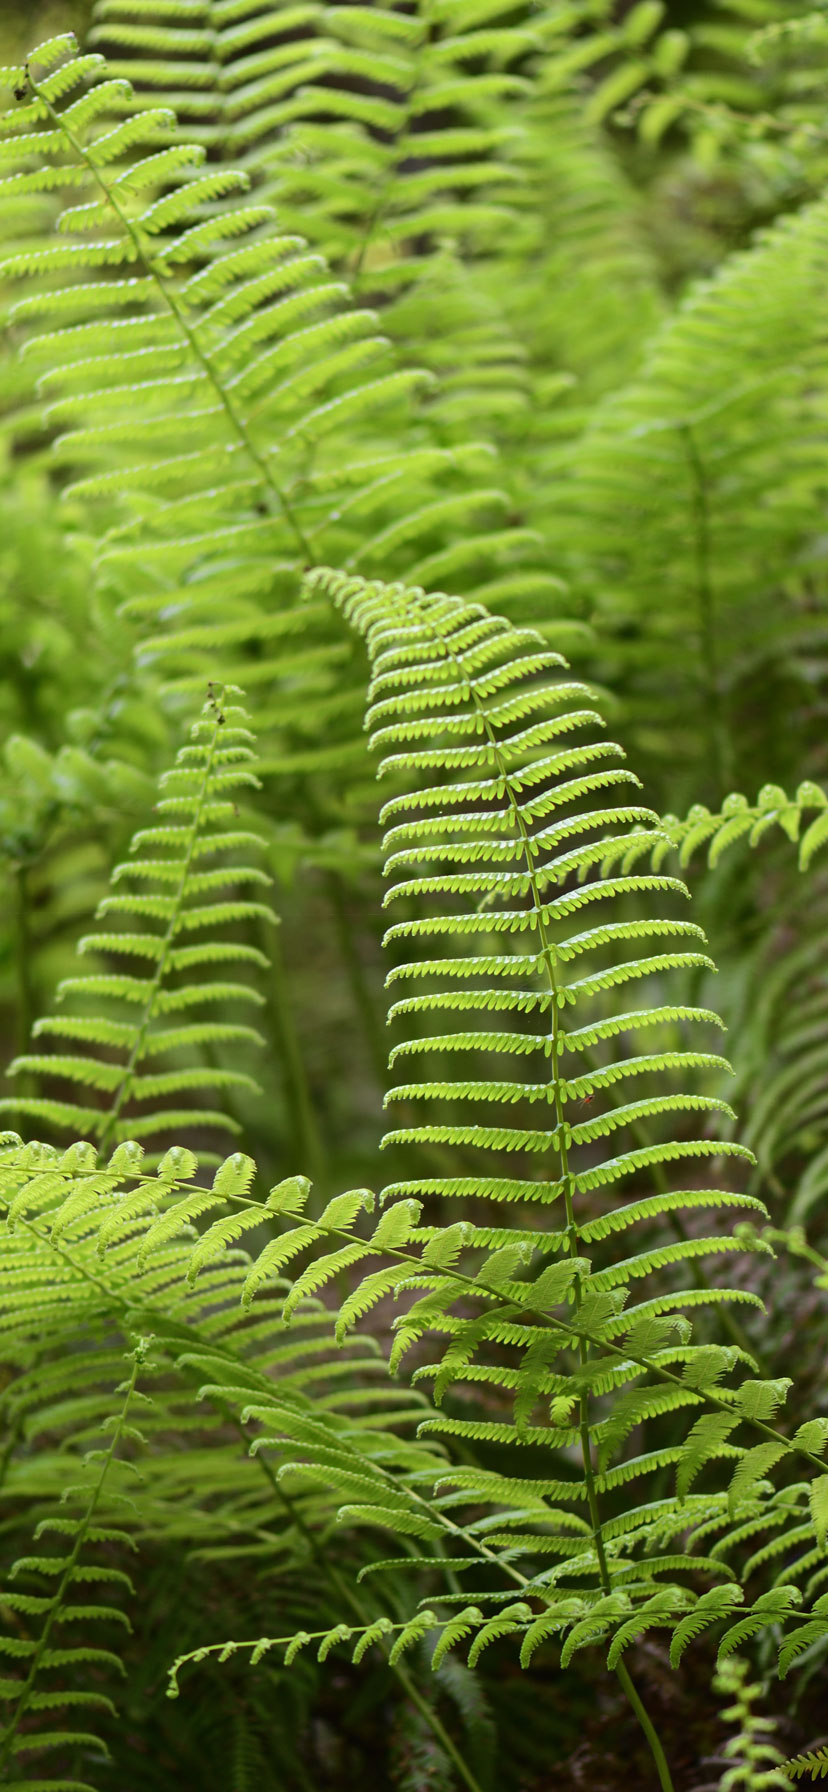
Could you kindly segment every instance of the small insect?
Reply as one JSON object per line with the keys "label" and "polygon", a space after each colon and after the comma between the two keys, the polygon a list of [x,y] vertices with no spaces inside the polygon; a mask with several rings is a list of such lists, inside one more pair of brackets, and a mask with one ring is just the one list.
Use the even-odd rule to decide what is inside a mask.
{"label": "small insect", "polygon": [[27,95],[29,87],[29,77],[28,62],[24,66],[22,79],[19,84],[14,87],[13,92],[16,101],[22,101]]}
{"label": "small insect", "polygon": [[594,1102],[594,1094],[589,1093],[578,1099],[575,1105],[579,1108],[585,1108]]}

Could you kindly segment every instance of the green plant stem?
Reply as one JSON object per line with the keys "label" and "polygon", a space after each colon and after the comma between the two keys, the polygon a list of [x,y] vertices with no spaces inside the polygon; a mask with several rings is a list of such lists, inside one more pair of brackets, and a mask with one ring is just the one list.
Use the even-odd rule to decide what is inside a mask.
{"label": "green plant stem", "polygon": [[[77,1263],[70,1250],[23,1214],[18,1222],[44,1243],[103,1295],[108,1304],[135,1311],[135,1302],[126,1289],[121,1295],[81,1263]],[[519,1587],[528,1590],[531,1584],[528,1578],[510,1562],[505,1562],[478,1537],[472,1535],[441,1511],[439,1518],[446,1533],[462,1541]],[[680,1387],[685,1385],[678,1375],[630,1351],[596,1339],[561,1320],[552,1322],[576,1341],[581,1337],[626,1361],[634,1360],[661,1379]],[[821,1476],[826,1471],[820,1458],[758,1419],[746,1418],[745,1422],[763,1435],[782,1445],[785,1450],[803,1457]],[[312,1536],[308,1534],[314,1552],[325,1565],[325,1572],[353,1608],[359,1610],[363,1623],[367,1623],[355,1596],[335,1570],[330,1568]],[[465,1292],[478,1295],[486,1293],[502,1302],[502,1291],[489,1287],[479,1279],[465,1276],[462,1272],[450,1269],[445,1272],[453,1276]],[[670,1780],[663,1775],[668,1772],[659,1742],[658,1749],[653,1747],[653,1738],[658,1742],[657,1735],[649,1719],[642,1729],[651,1748],[664,1792],[670,1792]],[[169,1333],[169,1321],[165,1314],[156,1312],[150,1307],[140,1308],[141,1316],[157,1326],[159,1334]],[[720,1410],[732,1413],[732,1405],[709,1391],[700,1390],[700,1399]],[[256,1459],[262,1461],[272,1487],[282,1503],[292,1504],[259,1452]],[[616,1668],[623,1689],[629,1698],[628,1684],[636,1692],[627,1670],[622,1661]],[[419,1260],[398,1249],[392,1249],[385,1253],[405,1263],[416,1264]],[[410,1497],[434,1518],[433,1509],[423,1495],[412,1489]],[[352,1235],[341,1228],[320,1228],[321,1232],[350,1240]],[[631,1705],[641,1723],[641,1712],[647,1713],[637,1692]],[[588,1494],[591,1475],[591,1463],[585,1459],[585,1476]],[[600,1555],[603,1545],[599,1526],[596,1531],[596,1547]],[[231,1421],[238,1430],[241,1422],[231,1413]],[[389,1469],[383,1469],[392,1484],[396,1485]],[[215,1352],[216,1342],[211,1338],[208,1345]],[[237,1201],[246,1204],[248,1197],[238,1196]],[[597,1501],[590,1509],[597,1517]],[[187,1339],[193,1335],[188,1327],[184,1335]],[[297,1513],[296,1522],[302,1526],[301,1517]],[[474,1782],[467,1779],[466,1784],[471,1786]]]}
{"label": "green plant stem", "polygon": [[[261,1452],[257,1451],[256,1457],[274,1492],[303,1538],[326,1579],[357,1616],[364,1627],[371,1622],[358,1596],[330,1561],[288,1494],[277,1479]],[[478,1781],[437,1714],[420,1692],[407,1669],[398,1662],[391,1669],[407,1696],[417,1708],[454,1764],[469,1792],[483,1792]],[[247,1443],[247,1435],[240,1420],[228,1410],[230,1421]],[[224,1410],[222,1402],[216,1402]]]}
{"label": "green plant stem", "polygon": [[[628,1347],[616,1345],[609,1339],[597,1337],[585,1328],[536,1308],[538,1315],[558,1331],[572,1339],[575,1346],[580,1338],[625,1363],[633,1362],[663,1382],[686,1391],[687,1383],[682,1377],[658,1362]],[[134,1308],[134,1299],[128,1301],[126,1293],[122,1296],[103,1280],[74,1259],[62,1245],[22,1214],[18,1221],[93,1285],[111,1302]],[[785,1452],[798,1457],[820,1476],[826,1473],[825,1464],[818,1455],[754,1416],[744,1413],[741,1420],[751,1429],[782,1446]],[[480,1275],[471,1277],[451,1266],[446,1266],[441,1272],[457,1282],[459,1292],[473,1296],[490,1296],[504,1313],[514,1313],[514,1301],[504,1301],[503,1290],[492,1286]],[[700,1404],[733,1415],[734,1404],[708,1388],[694,1389]],[[391,1258],[415,1271],[422,1268],[421,1259],[399,1248],[383,1246],[380,1254]],[[318,1227],[324,1238],[339,1238],[348,1243],[354,1242],[355,1234],[341,1227]],[[522,1584],[528,1584],[524,1578],[511,1572],[511,1567],[477,1544],[476,1548]],[[148,1306],[140,1309],[143,1317],[161,1326],[166,1315]],[[248,1207],[251,1203],[250,1196],[227,1196],[229,1202]],[[450,1524],[441,1514],[441,1521],[458,1535],[465,1535],[460,1527]],[[263,1222],[273,1217],[265,1203],[261,1203]],[[137,1182],[154,1179],[137,1177]],[[313,1225],[319,1222],[302,1222]]]}
{"label": "green plant stem", "polygon": [[640,1725],[646,1737],[655,1762],[660,1784],[664,1792],[674,1792],[672,1779],[660,1739],[622,1659],[617,1665],[616,1670],[619,1681],[638,1719]]}
{"label": "green plant stem", "polygon": [[[279,1482],[266,1458],[257,1450],[255,1457],[277,1500],[289,1514],[292,1522],[301,1533],[326,1578],[359,1618],[363,1626],[370,1623],[358,1596],[330,1562],[289,1495]],[[396,1662],[391,1670],[407,1695],[416,1706],[453,1762],[469,1792],[483,1792],[479,1782],[439,1717],[420,1692],[406,1669]],[[121,1416],[112,1438],[84,1524],[83,1534],[79,1536],[56,1597],[56,1609],[92,1519],[108,1468],[120,1437],[140,1364],[136,1355]],[[103,1294],[108,1304],[135,1309],[127,1291],[120,1295],[84,1265],[77,1263],[70,1250],[23,1216],[21,1223]],[[24,1689],[27,1694],[48,1641],[52,1618],[51,1613]],[[215,1403],[236,1432],[248,1443],[248,1437],[241,1420],[218,1398]],[[4,1765],[13,1731],[4,1739],[5,1753],[0,1752],[0,1771]],[[154,1315],[162,1342],[165,1328],[165,1315]],[[210,1349],[216,1350],[215,1340],[209,1339]]]}

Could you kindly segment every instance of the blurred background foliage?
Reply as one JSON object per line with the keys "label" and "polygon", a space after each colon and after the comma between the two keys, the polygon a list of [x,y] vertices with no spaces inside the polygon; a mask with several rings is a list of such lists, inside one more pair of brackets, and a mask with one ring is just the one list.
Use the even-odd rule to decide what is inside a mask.
{"label": "blurred background foliage", "polygon": [[5,64],[21,60],[35,44],[63,31],[74,31],[80,40],[86,32],[92,13],[92,0],[37,0],[32,6],[23,0],[5,0],[0,17],[0,54]]}
{"label": "blurred background foliage", "polygon": [[[828,880],[815,847],[803,877],[795,844],[821,818],[826,778],[828,375],[824,313],[828,234],[822,200],[827,169],[825,13],[775,1],[614,4],[557,6],[543,74],[520,108],[521,157],[508,224],[486,222],[467,264],[450,238],[414,237],[428,272],[414,303],[381,258],[354,266],[363,202],[341,194],[342,167],[302,116],[264,147],[257,179],[286,227],[302,233],[382,316],[396,364],[424,363],[437,377],[436,395],[407,421],[413,443],[454,451],[475,430],[494,445],[499,500],[481,523],[424,525],[417,574],[449,589],[473,590],[562,640],[578,672],[602,686],[614,729],[676,846],[666,870],[683,864],[720,973],[688,972],[686,999],[719,1008],[728,1022],[742,1132],[759,1158],[754,1183],[781,1228],[805,1222],[820,1248],[828,1246]],[[159,775],[169,766],[217,658],[196,647],[189,683],[162,644],[165,598],[96,574],[96,525],[81,500],[56,501],[65,481],[24,361],[3,360],[3,458],[0,468],[0,1039],[5,1063],[25,1048],[137,827],[147,824]],[[357,648],[320,639],[307,686],[297,680],[263,718],[256,681],[267,646],[244,643],[254,716],[263,726],[265,797],[254,807],[281,926],[270,934],[261,1024],[268,1050],[248,1056],[266,1099],[235,1093],[231,1108],[267,1184],[300,1169],[313,1177],[318,1204],[341,1187],[374,1182],[388,1073],[372,771],[356,737],[364,666]],[[162,1704],[137,1785],[228,1784],[222,1752],[206,1766],[202,1739],[220,1719],[239,1755],[238,1784],[279,1784],[279,1763],[265,1760],[268,1696],[296,1702],[306,1751],[285,1776],[290,1787],[341,1787],[367,1768],[386,1720],[388,1685],[379,1673],[353,1704],[347,1671],[305,1696],[266,1685],[252,1698],[241,1677],[221,1669],[230,1703],[212,1705],[209,1675],[189,1734]],[[628,1785],[636,1747],[611,1692],[598,1695],[588,1665],[559,1704],[552,1747],[558,1784],[607,1792]],[[806,1417],[825,1380],[819,1299],[804,1260],[790,1254],[751,1283],[773,1300],[759,1341],[780,1374],[796,1371]],[[684,1792],[698,1786],[721,1737],[707,1710],[710,1660],[675,1686],[655,1648],[647,1656],[650,1702],[686,1752],[677,1773]],[[485,1694],[498,1719],[509,1785],[547,1792],[550,1731],[531,1720],[557,1686],[491,1675]],[[91,4],[5,0],[0,11],[0,62],[15,62],[48,34],[91,25]],[[385,1783],[420,1792],[446,1785],[411,1711],[394,1719]],[[252,1623],[231,1576],[216,1572],[206,1594],[213,1631]],[[801,1710],[777,1702],[787,1748],[815,1733],[806,1687]],[[373,568],[406,577],[416,557],[406,538],[384,543]],[[463,1680],[440,1687],[444,1703],[486,1739]],[[147,1677],[136,1642],[129,1720],[138,1727]],[[32,218],[9,207],[3,235],[23,241]],[[8,1100],[35,1090],[27,1072],[2,1086]],[[168,1563],[158,1562],[159,1608],[169,1599]],[[259,154],[251,129],[239,136],[241,160]]]}

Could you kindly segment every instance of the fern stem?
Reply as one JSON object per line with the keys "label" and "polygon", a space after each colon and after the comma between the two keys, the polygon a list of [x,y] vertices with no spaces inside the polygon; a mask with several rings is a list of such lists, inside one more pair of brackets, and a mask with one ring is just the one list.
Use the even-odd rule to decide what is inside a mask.
{"label": "fern stem", "polygon": [[79,1557],[84,1545],[125,1426],[128,1412],[147,1345],[146,1340],[140,1340],[132,1352],[132,1371],[126,1384],[121,1411],[113,1427],[111,1440],[102,1460],[99,1474],[83,1517],[79,1524],[73,1547],[66,1561],[63,1573],[51,1603],[14,1711],[6,1727],[0,1747],[0,1775],[5,1775],[13,1742],[24,1716],[53,1627],[58,1618]]}
{"label": "fern stem", "polygon": [[616,1671],[620,1683],[646,1737],[655,1762],[662,1792],[674,1792],[673,1784],[666,1758],[657,1732],[636,1689],[623,1660],[617,1664]]}
{"label": "fern stem", "polygon": [[[622,1348],[606,1338],[600,1338],[556,1315],[552,1323],[556,1330],[566,1332],[576,1344],[579,1337],[624,1362],[633,1362],[665,1383],[686,1390],[687,1384],[680,1375],[626,1345]],[[136,1310],[134,1296],[121,1295],[103,1280],[74,1258],[66,1248],[47,1231],[42,1231],[24,1215],[16,1221],[42,1241],[109,1301],[132,1311]],[[742,1419],[746,1425],[808,1464],[820,1477],[825,1474],[825,1464],[817,1454],[753,1415],[745,1414]],[[464,1294],[487,1294],[502,1305],[503,1291],[488,1283],[482,1276],[471,1277],[448,1265],[443,1273],[455,1280]],[[696,1390],[700,1403],[732,1416],[734,1405],[708,1387]],[[384,1254],[416,1269],[421,1267],[421,1259],[405,1251],[391,1246],[382,1248]],[[526,1579],[476,1541],[475,1548],[495,1562],[519,1584],[528,1585]],[[167,1317],[165,1312],[146,1305],[139,1309],[142,1318],[162,1328]],[[326,1237],[339,1237],[353,1243],[354,1233],[339,1227],[319,1227]],[[456,1535],[470,1541],[462,1528],[441,1515],[441,1522]],[[240,1205],[250,1206],[250,1195],[227,1197]],[[263,1220],[272,1220],[272,1214],[262,1202]],[[550,1316],[538,1307],[539,1316],[548,1320]]]}
{"label": "fern stem", "polygon": [[417,1708],[452,1761],[470,1792],[483,1792],[480,1784],[436,1712],[421,1693],[412,1677],[406,1668],[397,1663],[394,1670],[411,1701]]}
{"label": "fern stem", "polygon": [[275,496],[305,560],[312,559],[310,545],[296,517],[289,499],[273,476],[265,458],[252,441],[247,426],[213,367],[212,362],[199,343],[196,331],[188,321],[171,285],[160,271],[155,259],[148,254],[142,237],[118,202],[99,169],[91,160],[80,140],[49,100],[44,100],[36,81],[30,76],[32,90],[45,105],[50,117],[87,168],[112,208],[133,245],[136,257],[155,283],[195,358],[211,385],[230,423],[231,427],[266,486]]}
{"label": "fern stem", "polygon": [[[82,1263],[76,1263],[71,1251],[21,1214],[20,1222],[103,1294],[108,1304],[135,1311],[134,1295],[109,1287]],[[656,1762],[660,1783],[665,1792],[672,1792],[669,1774],[655,1729],[648,1717],[645,1724],[646,1711],[622,1661],[617,1668],[620,1682],[641,1725]],[[440,1512],[440,1520],[446,1532],[462,1539],[483,1557],[492,1562],[514,1582],[525,1588],[529,1586],[528,1578],[510,1563],[504,1563],[477,1537],[472,1538],[463,1528]],[[327,1576],[359,1616],[363,1624],[368,1623],[357,1597],[323,1556],[310,1533],[309,1541]],[[824,1474],[824,1466],[818,1457],[787,1439],[762,1422],[751,1418],[746,1421],[761,1432],[809,1461],[819,1474]],[[603,1347],[612,1354],[636,1361],[663,1379],[680,1386],[684,1385],[680,1377],[645,1358],[604,1341]],[[298,1527],[305,1530],[304,1522],[260,1452],[256,1454],[275,1494],[290,1511]],[[486,1286],[485,1282],[465,1276],[462,1272],[449,1269],[449,1273],[466,1289],[476,1293],[487,1292],[500,1299],[500,1291]],[[140,1308],[141,1317],[156,1321],[161,1335],[170,1330],[169,1319],[165,1313],[154,1314],[151,1307]],[[704,1390],[700,1398],[723,1410],[732,1412],[732,1405]],[[600,1527],[596,1501],[590,1506],[596,1531],[596,1546],[600,1553]],[[411,1496],[434,1516],[434,1511],[422,1495],[411,1489]],[[557,1318],[554,1325],[578,1338],[578,1330]],[[407,1262],[411,1260],[407,1253],[391,1248],[388,1254]],[[346,1237],[350,1236],[344,1229],[331,1227],[322,1230]],[[244,1430],[236,1416],[230,1412],[230,1419],[236,1430]],[[474,1780],[464,1773],[466,1785],[478,1792]],[[382,1468],[391,1485],[396,1485],[390,1470]],[[597,1343],[587,1333],[581,1333],[588,1343]],[[588,1468],[585,1456],[585,1474],[591,1475],[591,1460]],[[210,1338],[210,1348],[216,1350],[216,1341]],[[429,1722],[434,1715],[428,1711]]]}
{"label": "fern stem", "polygon": [[[134,1352],[133,1369],[123,1406],[83,1526],[63,1576],[20,1699],[17,1716],[4,1737],[0,1755],[0,1773],[4,1769],[16,1727],[24,1713],[24,1694],[27,1698],[72,1569],[88,1532],[112,1458],[121,1436],[142,1356],[139,1348]],[[274,1473],[265,1455],[257,1451],[255,1457],[274,1495],[302,1536],[325,1577],[359,1619],[363,1628],[373,1621],[366,1613],[360,1599],[328,1559],[317,1538]],[[435,1711],[419,1691],[407,1670],[398,1662],[391,1669],[407,1697],[411,1699],[454,1764],[469,1792],[483,1792],[481,1785]],[[71,1250],[22,1215],[20,1223],[105,1296],[107,1303],[134,1311],[134,1298],[125,1291],[123,1296],[73,1257]],[[247,1446],[249,1439],[241,1420],[224,1402],[214,1396],[215,1404]],[[156,1321],[161,1339],[169,1323],[167,1315],[143,1308],[142,1315]],[[482,1552],[494,1562],[498,1559],[483,1546]],[[518,1573],[513,1577],[526,1584],[525,1577]],[[210,1348],[216,1350],[216,1339],[210,1338]],[[456,1532],[460,1528],[449,1523],[447,1527]],[[392,1482],[390,1471],[384,1470]]]}

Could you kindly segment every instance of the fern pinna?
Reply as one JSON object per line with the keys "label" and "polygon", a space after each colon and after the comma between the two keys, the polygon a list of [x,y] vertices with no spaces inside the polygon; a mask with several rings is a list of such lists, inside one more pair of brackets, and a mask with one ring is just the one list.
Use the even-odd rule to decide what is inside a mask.
{"label": "fern pinna", "polygon": [[[716,1187],[663,1188],[661,1166],[750,1159],[745,1147],[709,1135],[664,1137],[662,1117],[730,1114],[721,1098],[658,1087],[673,1071],[719,1074],[721,1056],[679,1044],[677,1024],[716,1025],[715,1014],[664,996],[666,974],[707,961],[699,927],[684,918],[642,916],[637,902],[655,892],[672,904],[685,886],[663,875],[594,876],[610,843],[645,816],[618,749],[601,739],[593,697],[539,640],[466,601],[349,579],[323,569],[309,576],[309,589],[328,591],[367,640],[373,671],[368,723],[398,789],[384,809],[392,901],[420,908],[391,927],[392,983],[427,986],[394,1002],[391,1015],[437,1018],[438,1032],[401,1043],[394,1058],[436,1054],[438,1071],[390,1091],[390,1102],[448,1107],[449,1118],[400,1123],[385,1142],[407,1154],[424,1144],[463,1153],[462,1174],[406,1175],[383,1190],[391,1209],[371,1242],[354,1233],[354,1198],[267,1248],[250,1280],[250,1295],[295,1252],[314,1250],[295,1294],[314,1293],[347,1264],[380,1253],[391,1257],[346,1298],[338,1324],[342,1335],[389,1292],[417,1294],[397,1320],[391,1367],[436,1333],[443,1351],[416,1369],[451,1406],[424,1419],[420,1433],[461,1440],[464,1461],[419,1474],[418,1503],[430,1479],[429,1515],[365,1480],[362,1520],[405,1536],[454,1537],[450,1574],[474,1576],[469,1595],[433,1592],[410,1637],[440,1629],[438,1657],[473,1634],[473,1654],[502,1635],[519,1634],[524,1664],[543,1640],[565,1631],[562,1659],[602,1639],[649,1737],[662,1786],[671,1784],[663,1750],[626,1669],[625,1650],[652,1626],[670,1629],[674,1663],[694,1636],[729,1617],[721,1648],[725,1656],[748,1636],[784,1622],[824,1579],[827,1480],[820,1459],[828,1424],[815,1419],[789,1439],[772,1423],[790,1384],[758,1378],[747,1351],[693,1337],[688,1312],[757,1296],[716,1284],[681,1285],[694,1265],[740,1249],[769,1250],[756,1233],[697,1233],[697,1212],[763,1214],[757,1198]],[[662,1218],[681,1222],[681,1235],[622,1257],[601,1247]],[[783,1669],[825,1624],[821,1601],[783,1644]],[[458,1223],[420,1225],[420,1205],[440,1198],[460,1204]],[[467,1054],[505,1059],[505,1074],[473,1077],[452,1070]],[[641,980],[655,991],[650,1003],[614,1012],[614,992]],[[652,1049],[615,1059],[611,1042],[643,1032]],[[334,1462],[317,1459],[316,1472],[351,1491]],[[768,1476],[777,1465],[810,1477],[773,1486]],[[512,1419],[490,1417],[492,1395],[514,1402]],[[633,1078],[646,1092],[618,1102],[614,1091]],[[333,1229],[341,1246],[319,1259],[317,1242]],[[758,1571],[780,1560],[783,1569],[764,1592]],[[526,1209],[519,1225],[501,1221],[502,1205]],[[516,1450],[528,1456],[524,1474],[502,1466]],[[595,1214],[594,1192],[610,1191],[605,1211]],[[580,1195],[589,1193],[592,1218],[580,1218]],[[519,1125],[501,1119],[502,1107],[518,1109]],[[758,1596],[740,1615],[745,1585]],[[481,1562],[500,1574],[480,1583]],[[427,955],[401,957],[413,941]],[[457,896],[480,900],[458,913]]]}
{"label": "fern pinna", "polygon": [[[268,962],[259,947],[230,933],[274,920],[271,908],[240,891],[270,883],[267,872],[247,860],[261,845],[258,835],[236,825],[238,796],[257,785],[254,749],[245,711],[232,701],[236,689],[212,689],[173,770],[162,776],[157,825],[138,831],[131,845],[135,857],[113,869],[111,891],[97,912],[108,925],[80,940],[79,953],[97,960],[94,970],[66,979],[57,992],[74,1012],[52,1014],[34,1024],[35,1037],[62,1041],[62,1048],[51,1052],[29,1051],[13,1061],[9,1072],[96,1091],[103,1099],[99,1105],[21,1093],[4,1099],[2,1108],[79,1138],[95,1138],[105,1148],[124,1139],[151,1139],[172,1131],[180,1136],[189,1128],[239,1130],[225,1106],[205,1107],[192,1099],[258,1087],[246,1072],[208,1062],[213,1048],[257,1045],[260,1036],[251,1026],[215,1015],[215,1008],[262,1002],[259,990],[236,977],[228,979],[224,967],[261,967]],[[104,967],[106,959],[137,961],[142,973]],[[188,1018],[204,1008],[207,1018]]]}

